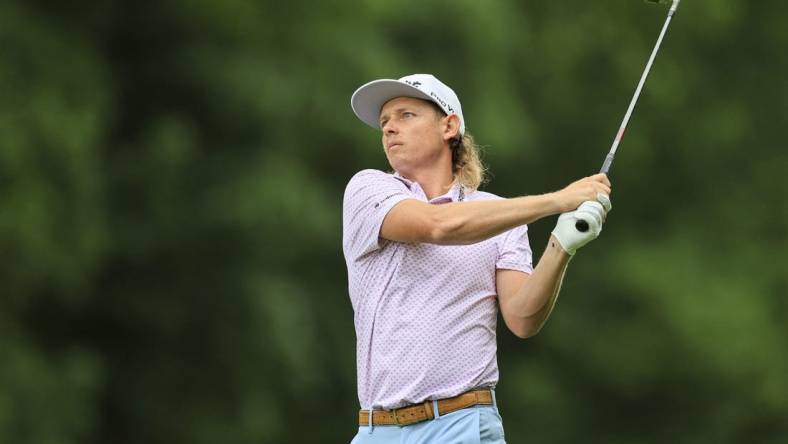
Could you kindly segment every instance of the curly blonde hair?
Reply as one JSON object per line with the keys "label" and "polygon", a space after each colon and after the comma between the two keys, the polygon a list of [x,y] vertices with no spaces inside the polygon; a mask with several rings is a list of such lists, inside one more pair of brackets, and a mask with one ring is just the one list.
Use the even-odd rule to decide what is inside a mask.
{"label": "curly blonde hair", "polygon": [[473,136],[466,130],[463,136],[454,138],[450,142],[450,148],[452,152],[452,162],[454,179],[464,186],[475,190],[487,180],[486,173],[487,169],[482,161],[480,152],[481,150],[480,146],[476,144]]}
{"label": "curly blonde hair", "polygon": [[[466,130],[464,135],[456,137],[450,140],[449,147],[452,153],[452,166],[453,178],[465,187],[475,190],[487,181],[486,173],[487,169],[481,158],[481,147],[476,143],[472,134]],[[436,113],[440,117],[446,117],[446,112],[435,103],[430,101],[426,101],[431,104]]]}

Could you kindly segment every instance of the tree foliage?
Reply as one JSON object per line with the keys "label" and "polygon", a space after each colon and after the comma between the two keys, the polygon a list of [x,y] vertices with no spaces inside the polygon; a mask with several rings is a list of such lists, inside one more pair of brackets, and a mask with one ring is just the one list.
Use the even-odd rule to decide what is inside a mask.
{"label": "tree foliage", "polygon": [[[494,179],[485,189],[504,196],[542,193],[594,172],[601,162],[663,21],[665,10],[639,2],[457,2],[151,1],[60,2],[10,0],[0,3],[0,352],[0,443],[348,442],[355,432],[356,400],[353,322],[341,249],[341,198],[347,179],[362,168],[387,169],[377,133],[356,120],[349,108],[350,93],[366,80],[432,72],[459,91],[469,128],[483,145]],[[787,236],[785,118],[788,112],[786,4],[775,1],[685,0],[654,68],[612,172],[614,209],[601,237],[573,259],[558,308],[540,336],[523,342],[499,327],[500,403],[509,442],[690,443],[780,442],[788,433]],[[540,253],[554,221],[537,221],[530,229],[532,246]]]}

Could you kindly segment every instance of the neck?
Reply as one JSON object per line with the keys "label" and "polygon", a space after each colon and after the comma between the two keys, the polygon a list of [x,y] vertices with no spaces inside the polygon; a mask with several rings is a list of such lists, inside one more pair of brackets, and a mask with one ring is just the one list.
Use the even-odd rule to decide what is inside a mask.
{"label": "neck", "polygon": [[429,200],[447,193],[451,187],[454,181],[451,169],[439,171],[421,170],[405,173],[400,172],[401,176],[409,180],[419,183],[419,184]]}

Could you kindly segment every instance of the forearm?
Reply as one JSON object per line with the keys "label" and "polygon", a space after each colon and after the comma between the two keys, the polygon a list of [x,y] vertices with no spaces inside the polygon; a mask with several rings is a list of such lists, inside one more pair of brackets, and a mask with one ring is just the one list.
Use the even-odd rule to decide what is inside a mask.
{"label": "forearm", "polygon": [[577,209],[583,202],[597,199],[599,193],[610,194],[609,182],[604,174],[598,174],[574,182],[560,191],[539,195],[507,199],[450,203],[438,205],[432,205],[417,199],[405,199],[393,206],[386,215],[380,230],[380,237],[394,242],[415,243],[429,243],[443,245],[471,244],[487,239],[521,225],[527,224],[544,217]]}
{"label": "forearm", "polygon": [[546,249],[530,277],[515,294],[515,295],[507,300],[508,307],[502,307],[502,311],[508,315],[507,325],[520,337],[528,337],[537,334],[549,317],[555,305],[560,292],[561,284],[571,256],[564,251],[554,237],[550,237]]}
{"label": "forearm", "polygon": [[562,209],[559,202],[554,193],[499,200],[464,202],[433,206],[433,242],[446,245],[475,243],[487,239],[521,225],[527,224],[542,218],[559,213]]}

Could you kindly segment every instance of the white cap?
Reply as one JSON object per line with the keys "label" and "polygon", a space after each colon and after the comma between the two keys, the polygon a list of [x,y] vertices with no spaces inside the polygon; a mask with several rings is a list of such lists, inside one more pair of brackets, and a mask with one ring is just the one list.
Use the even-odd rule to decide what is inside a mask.
{"label": "white cap", "polygon": [[355,114],[365,123],[373,128],[380,129],[379,121],[381,109],[385,103],[394,98],[401,97],[411,97],[435,102],[448,115],[456,114],[460,121],[460,134],[464,136],[465,128],[465,123],[459,99],[453,90],[432,75],[428,74],[412,74],[396,80],[390,79],[383,79],[372,81],[358,88],[351,97],[351,106]]}

